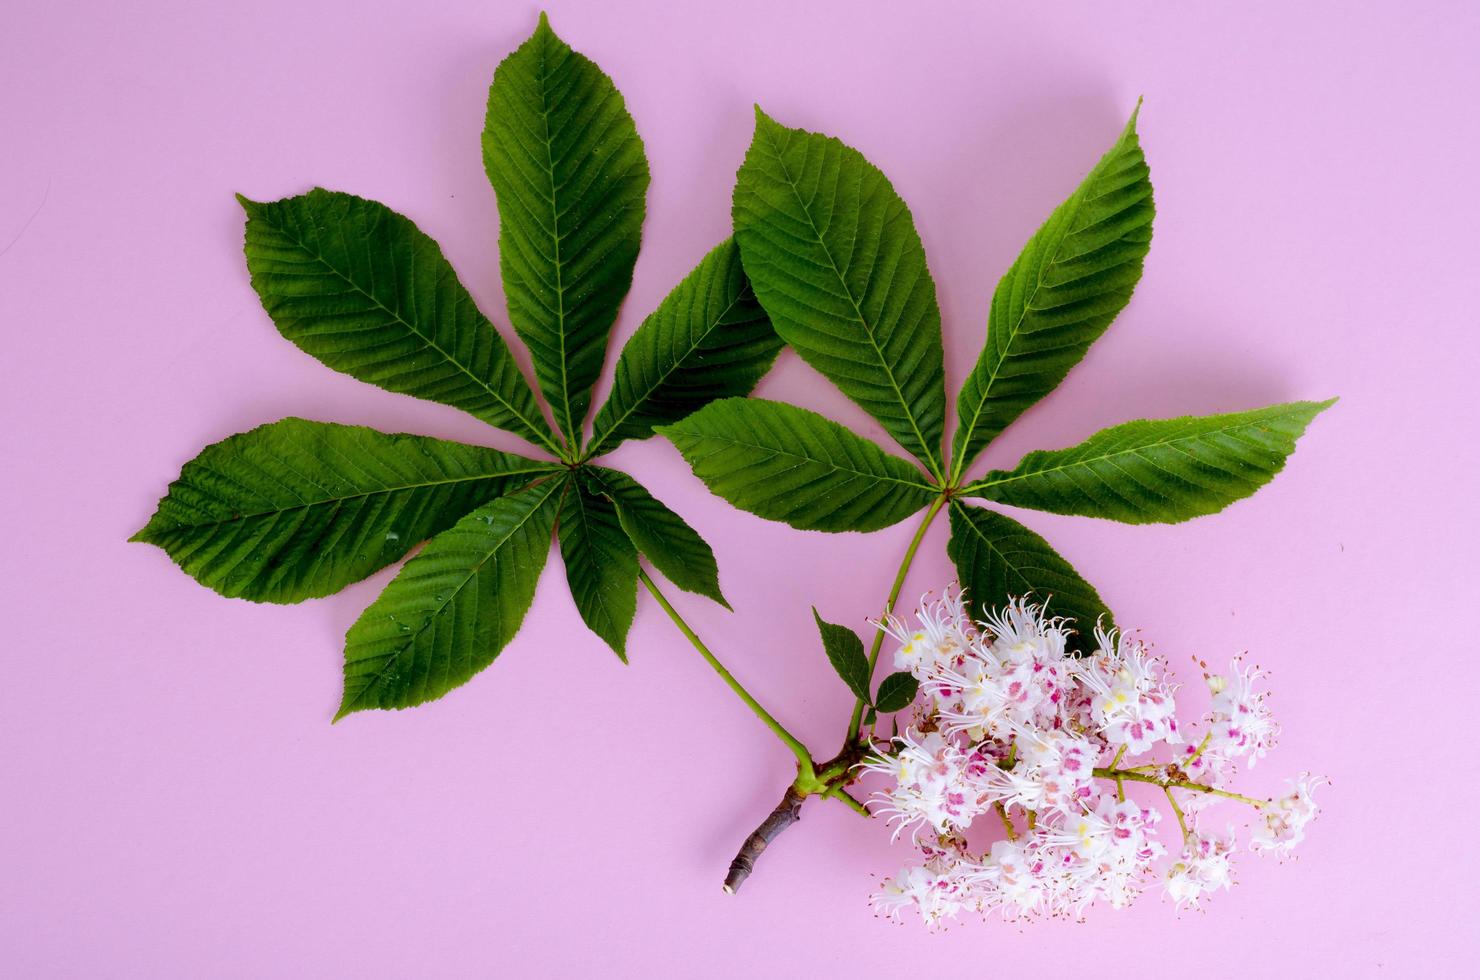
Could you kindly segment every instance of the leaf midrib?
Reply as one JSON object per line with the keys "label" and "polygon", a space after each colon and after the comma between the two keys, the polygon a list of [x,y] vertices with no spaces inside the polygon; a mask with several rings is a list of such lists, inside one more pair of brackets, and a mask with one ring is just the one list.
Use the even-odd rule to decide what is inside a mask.
{"label": "leaf midrib", "polygon": [[481,571],[486,564],[514,535],[525,527],[544,506],[555,490],[567,486],[569,481],[563,479],[549,481],[544,496],[527,511],[525,515],[492,545],[478,562],[469,568],[468,572],[455,588],[448,590],[443,601],[434,604],[421,625],[405,636],[403,643],[387,656],[381,668],[373,674],[370,681],[361,686],[354,699],[344,704],[338,713],[340,717],[360,704],[366,694],[378,685],[389,670],[399,662],[399,658],[412,648],[420,637],[433,623],[441,613]]}
{"label": "leaf midrib", "polygon": [[557,200],[558,185],[556,179],[550,126],[548,53],[542,45],[538,63],[539,69],[537,77],[541,100],[540,118],[544,130],[542,141],[546,154],[546,173],[550,182],[550,193],[547,198],[551,209],[552,221],[550,235],[553,245],[556,303],[556,331],[559,345],[561,381],[561,398],[564,410],[564,429],[571,442],[579,442],[579,434],[572,422],[565,322],[565,293],[563,285],[563,265],[560,256],[561,235],[559,231],[560,211]]}
{"label": "leaf midrib", "polygon": [[[295,244],[301,250],[405,328],[465,375],[522,423],[543,447],[556,455],[560,455],[559,449],[520,411],[487,383],[398,312],[388,307],[377,297],[336,267],[322,254],[282,225],[268,218],[268,223]],[[482,319],[488,330],[494,331],[492,324],[474,307],[475,314]]]}
{"label": "leaf midrib", "polygon": [[[734,437],[718,435],[711,432],[699,434],[693,438],[723,442],[729,445],[758,450],[769,454],[774,457],[786,457],[821,465],[829,466],[841,472],[898,484],[911,488],[924,490],[933,493],[937,489],[924,482],[913,482],[897,476],[860,470],[850,466],[842,466],[831,460],[818,458],[753,442],[749,442]],[[883,453],[885,458],[894,460],[905,466],[910,466],[907,462]]]}
{"label": "leaf midrib", "polygon": [[595,436],[582,457],[588,459],[598,456],[598,451],[639,407],[676,372],[680,370],[684,363],[720,325],[733,309],[743,300],[748,289],[743,289],[704,330],[703,334],[687,348],[682,356],[676,359],[670,367],[663,371],[657,381],[646,387],[642,394],[633,400],[632,405],[613,421],[604,427],[603,431]]}
{"label": "leaf midrib", "polygon": [[554,463],[546,466],[444,480],[429,481],[388,486],[358,493],[327,497],[298,504],[288,505],[275,509],[236,514],[231,517],[193,523],[181,522],[159,533],[168,534],[188,530],[220,526],[232,523],[331,505],[339,505],[351,500],[422,489],[466,483],[471,483],[525,475],[535,475],[554,472],[558,468]]}
{"label": "leaf midrib", "polygon": [[[954,475],[959,477],[965,468],[969,445],[975,429],[989,401],[992,388],[1000,373],[1002,365],[1006,362],[1036,297],[1043,286],[1047,270],[1056,262],[1071,232],[1067,230],[1059,239],[1049,258],[1041,263],[1031,291],[1024,300],[1022,308],[1014,321],[1002,350],[983,384],[981,394],[969,424],[965,426],[956,460],[953,465]],[[1082,204],[1081,188],[1077,188],[1065,203],[1066,210],[1064,214],[1066,225],[1073,220]]]}
{"label": "leaf midrib", "polygon": [[[595,539],[592,529],[591,519],[587,512],[586,501],[578,485],[574,490],[574,503],[579,515],[580,535],[584,542],[582,550],[594,553],[593,543]],[[616,625],[618,620],[611,610],[604,590],[599,584],[592,590],[595,595],[595,602],[608,625]],[[626,654],[621,650],[613,648],[624,664],[627,660]]]}
{"label": "leaf midrib", "polygon": [[[1261,423],[1281,420],[1300,414],[1294,410],[1270,416],[1263,416],[1259,419],[1248,419],[1191,433],[1173,436],[1123,449],[1070,459],[1055,465],[1038,469],[1022,470],[1022,463],[1012,471],[999,471],[1004,475],[994,478],[984,479],[966,488],[962,493],[973,493],[981,490],[1099,462],[1111,460],[1125,456],[1137,456],[1155,448],[1172,447],[1204,437],[1251,427]],[[1065,452],[1070,450],[1038,450],[1042,453]]]}
{"label": "leaf midrib", "polygon": [[874,336],[874,329],[864,316],[859,305],[816,224],[808,207],[802,199],[796,184],[776,143],[769,132],[763,131],[774,157],[785,175],[787,185],[807,219],[816,239],[855,313],[856,320],[863,326],[868,340],[913,432],[926,454],[929,465],[934,469],[940,466],[929,442],[924,438],[890,366]]}

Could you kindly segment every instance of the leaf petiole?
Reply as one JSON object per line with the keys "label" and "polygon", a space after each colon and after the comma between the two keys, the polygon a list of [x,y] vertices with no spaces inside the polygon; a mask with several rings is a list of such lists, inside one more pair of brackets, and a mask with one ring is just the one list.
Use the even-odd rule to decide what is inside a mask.
{"label": "leaf petiole", "polygon": [[813,776],[814,768],[810,754],[806,747],[771,715],[725,667],[703,642],[670,603],[644,569],[639,568],[638,575],[639,579],[681,632],[729,687],[782,742],[796,756],[800,770],[799,780],[806,776]]}
{"label": "leaf petiole", "polygon": [[[933,500],[906,551],[891,588],[883,613],[885,617],[892,613],[911,565],[929,527],[947,500],[946,494],[942,493]],[[870,682],[883,642],[885,630],[881,624],[876,631],[868,656],[868,678]],[[865,704],[862,699],[858,699],[851,717],[846,742],[851,744],[859,735]]]}

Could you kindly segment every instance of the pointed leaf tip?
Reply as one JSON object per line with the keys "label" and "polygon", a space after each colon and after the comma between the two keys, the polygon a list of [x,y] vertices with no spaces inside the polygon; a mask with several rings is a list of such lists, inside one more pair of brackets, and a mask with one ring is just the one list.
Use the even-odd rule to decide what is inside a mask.
{"label": "pointed leaf tip", "polygon": [[1136,134],[1139,116],[1144,100],[1144,96],[1138,96],[1136,104],[1128,120],[1124,130],[1125,134]]}

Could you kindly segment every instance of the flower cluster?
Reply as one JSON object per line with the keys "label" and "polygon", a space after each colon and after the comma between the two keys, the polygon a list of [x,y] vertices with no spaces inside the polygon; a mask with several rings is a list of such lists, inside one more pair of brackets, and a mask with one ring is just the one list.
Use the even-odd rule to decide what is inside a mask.
{"label": "flower cluster", "polygon": [[[1205,895],[1230,886],[1236,841],[1231,827],[1222,834],[1203,828],[1210,805],[1231,799],[1254,807],[1258,815],[1251,849],[1285,854],[1299,842],[1318,810],[1311,793],[1322,781],[1302,774],[1279,799],[1257,800],[1226,788],[1237,764],[1252,766],[1271,749],[1279,732],[1260,689],[1263,673],[1235,662],[1226,674],[1204,673],[1213,701],[1197,732],[1184,728],[1176,713],[1177,687],[1167,678],[1166,665],[1133,636],[1095,630],[1095,652],[1082,658],[1069,651],[1070,624],[1021,599],[975,624],[967,614],[962,593],[948,590],[939,601],[923,603],[913,629],[893,616],[881,625],[899,642],[894,664],[919,679],[922,697],[912,724],[878,749],[860,768],[890,777],[892,785],[870,799],[875,813],[889,817],[896,837],[907,832],[925,860],[886,881],[872,902],[891,918],[913,908],[932,926],[965,910],[1000,913],[1009,918],[1038,915],[1081,917],[1096,900],[1123,908],[1157,880],[1178,908],[1197,908]],[[1162,793],[1181,830],[1182,846],[1169,850],[1157,833],[1162,811],[1127,799],[1125,785],[1152,785]],[[976,820],[994,812],[1007,834],[983,854],[970,852],[965,834]],[[1170,761],[1137,761],[1153,751]]]}

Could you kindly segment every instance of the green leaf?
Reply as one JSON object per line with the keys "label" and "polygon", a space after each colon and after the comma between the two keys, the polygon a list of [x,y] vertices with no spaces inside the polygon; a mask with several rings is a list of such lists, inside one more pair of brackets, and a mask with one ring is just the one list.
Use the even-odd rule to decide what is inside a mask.
{"label": "green leaf", "polygon": [[1127,523],[1174,523],[1217,512],[1269,482],[1281,469],[1310,421],[1335,399],[1323,402],[1292,402],[1240,413],[1161,420],[1138,420],[1102,430],[1079,445],[1062,450],[1029,452],[1012,471],[993,471],[964,492],[1000,502],[1055,513],[1105,518]]}
{"label": "green leaf", "polygon": [[482,142],[484,165],[496,193],[500,222],[500,265],[512,324],[531,352],[537,379],[571,445],[579,443],[592,387],[600,373],[611,328],[630,284],[640,242],[649,172],[642,143],[620,93],[598,66],[559,40],[542,13],[535,33],[497,67],[490,90]]}
{"label": "green leaf", "polygon": [[730,609],[720,589],[716,561],[710,546],[677,514],[655,498],[631,477],[617,470],[587,466],[580,470],[590,493],[611,499],[621,526],[640,554],[648,558],[661,573],[682,589],[709,597]]}
{"label": "green leaf", "polygon": [[493,661],[515,635],[529,607],[548,552],[565,477],[559,477],[483,505],[440,534],[409,562],[349,630],[346,638],[343,700],[335,720],[358,710],[408,707],[431,700],[462,684]]}
{"label": "green leaf", "polygon": [[1036,603],[1047,604],[1050,614],[1072,617],[1079,631],[1074,646],[1081,648],[1091,641],[1097,621],[1107,629],[1113,626],[1112,616],[1094,588],[1040,536],[1002,514],[952,500],[950,508],[951,535],[946,549],[976,616],[985,609],[1000,609],[1012,599],[1028,597]]}
{"label": "green leaf", "polygon": [[1151,239],[1154,207],[1148,169],[1136,133],[1135,112],[1115,144],[1033,236],[999,284],[991,302],[985,346],[958,399],[959,426],[954,441],[955,472],[958,476],[983,448],[1025,410],[1055,388],[1126,305],[1139,278]]}
{"label": "green leaf", "polygon": [[612,394],[596,415],[588,457],[605,451],[624,439],[647,439],[655,425],[675,421],[716,399],[746,395],[769,369],[782,344],[744,277],[738,247],[730,238],[710,252],[641,325],[623,349],[617,361]]}
{"label": "green leaf", "polygon": [[591,492],[575,479],[561,506],[558,536],[568,581],[577,610],[590,629],[599,636],[626,662],[625,641],[635,614],[638,577],[638,560],[636,548],[623,529],[615,507],[606,497]]}
{"label": "green leaf", "polygon": [[887,675],[880,684],[876,701],[877,711],[884,713],[892,713],[909,706],[915,699],[918,689],[918,680],[906,670]]}
{"label": "green leaf", "polygon": [[483,448],[412,435],[389,435],[369,428],[287,418],[211,444],[184,466],[148,524],[130,539],[159,545],[186,573],[224,596],[285,604],[331,594],[401,558],[411,547],[446,528],[471,509],[552,471],[552,465]]}
{"label": "green leaf", "polygon": [[732,213],[747,275],[781,338],[876,419],[907,450],[939,477],[945,402],[940,314],[924,251],[908,208],[882,173],[855,150],[830,137],[782,126],[757,109],[755,134],[736,181]]}
{"label": "green leaf", "polygon": [[804,530],[869,531],[892,525],[927,505],[935,494],[915,468],[819,414],[784,403],[739,398],[716,401],[679,422],[658,428],[670,439],[710,490],[742,510]]}
{"label": "green leaf", "polygon": [[555,452],[560,452],[529,388],[502,338],[476,307],[437,245],[408,219],[377,202],[317,188],[304,195],[262,204],[237,196],[247,214],[245,253],[253,287],[282,335],[331,368],[386,389],[457,407]]}
{"label": "green leaf", "polygon": [[827,657],[838,674],[855,696],[866,703],[871,701],[869,690],[870,668],[861,639],[849,628],[822,620],[814,606],[813,611]]}

